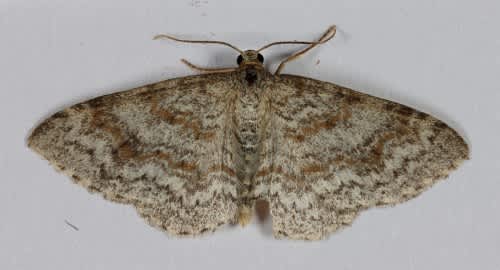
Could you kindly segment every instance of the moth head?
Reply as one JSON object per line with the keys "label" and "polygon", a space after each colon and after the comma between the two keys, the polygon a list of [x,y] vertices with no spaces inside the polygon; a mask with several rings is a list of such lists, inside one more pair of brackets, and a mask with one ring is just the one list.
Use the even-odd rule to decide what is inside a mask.
{"label": "moth head", "polygon": [[246,50],[241,53],[237,58],[237,63],[239,67],[247,66],[249,65],[256,66],[260,66],[262,67],[264,61],[264,57],[258,51],[254,50]]}

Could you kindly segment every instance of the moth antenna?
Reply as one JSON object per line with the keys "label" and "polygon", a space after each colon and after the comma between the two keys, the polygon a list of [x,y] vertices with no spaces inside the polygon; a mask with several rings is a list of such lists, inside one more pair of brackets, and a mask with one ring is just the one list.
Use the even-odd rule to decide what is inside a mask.
{"label": "moth antenna", "polygon": [[244,52],[235,46],[226,42],[221,41],[203,40],[190,40],[180,39],[169,35],[161,34],[160,35],[156,35],[153,39],[153,40],[164,39],[168,39],[180,42],[188,43],[192,43],[211,44],[218,44],[222,45],[227,46],[239,52],[240,54]]}
{"label": "moth antenna", "polygon": [[265,46],[257,51],[260,51],[274,45],[283,44],[309,44],[309,46],[295,53],[283,60],[275,71],[275,75],[279,75],[282,70],[287,62],[294,60],[300,56],[304,54],[313,48],[319,45],[327,42],[335,36],[336,32],[336,26],[334,25],[329,27],[325,33],[316,41],[312,42],[296,41],[284,41],[271,43]]}
{"label": "moth antenna", "polygon": [[223,68],[210,68],[200,67],[196,65],[193,64],[185,59],[181,59],[181,62],[188,66],[189,67],[197,71],[204,73],[222,73],[231,72],[237,69],[237,67]]}
{"label": "moth antenna", "polygon": [[262,47],[255,51],[260,52],[263,50],[275,45],[279,45],[294,44],[304,44],[308,45],[309,44],[314,44],[318,42],[302,41],[280,41],[276,42],[273,42],[266,45]]}
{"label": "moth antenna", "polygon": [[[326,42],[330,40],[335,35],[336,31],[336,26],[334,25],[330,27],[329,28],[322,37],[317,41],[283,41],[273,42],[266,45],[257,50],[257,52],[259,52],[270,47],[275,45],[294,44],[310,44],[308,45],[315,44],[321,44]],[[328,38],[323,40],[322,41],[323,38]]]}

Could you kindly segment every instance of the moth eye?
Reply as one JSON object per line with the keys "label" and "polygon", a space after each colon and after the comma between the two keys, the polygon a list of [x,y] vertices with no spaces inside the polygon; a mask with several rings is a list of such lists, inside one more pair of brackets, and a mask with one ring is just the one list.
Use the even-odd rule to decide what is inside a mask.
{"label": "moth eye", "polygon": [[243,58],[240,54],[237,58],[237,64],[240,65],[243,60]]}
{"label": "moth eye", "polygon": [[259,53],[257,57],[259,62],[263,63],[264,61],[264,57]]}

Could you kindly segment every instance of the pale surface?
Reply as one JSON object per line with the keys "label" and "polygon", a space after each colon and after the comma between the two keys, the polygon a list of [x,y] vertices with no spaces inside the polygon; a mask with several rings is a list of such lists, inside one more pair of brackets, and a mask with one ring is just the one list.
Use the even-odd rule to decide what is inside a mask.
{"label": "pale surface", "polygon": [[[0,196],[2,219],[0,227],[0,268],[11,269],[68,268],[101,269],[150,267],[154,269],[169,268],[245,269],[264,268],[287,269],[328,266],[340,269],[379,268],[392,269],[404,268],[497,269],[500,263],[496,255],[500,252],[498,201],[499,142],[498,109],[500,91],[497,81],[500,40],[494,33],[500,19],[496,18],[499,8],[493,1],[463,5],[451,1],[436,3],[426,1],[404,6],[398,1],[329,1],[315,7],[305,1],[288,1],[270,6],[257,1],[238,3],[229,2],[179,1],[174,7],[158,0],[140,4],[121,2],[101,4],[51,2],[50,7],[27,0],[2,4],[0,29],[3,34],[0,50],[2,80],[0,84],[1,120],[7,128],[3,129],[0,162],[2,173]],[[401,102],[438,117],[460,132],[470,145],[472,159],[443,182],[416,199],[394,208],[371,210],[361,215],[351,227],[322,242],[310,243],[273,240],[268,223],[252,224],[243,230],[230,228],[201,239],[172,239],[145,225],[132,208],[107,202],[73,184],[64,176],[57,173],[23,145],[32,125],[66,106],[91,97],[168,78],[190,74],[176,59],[184,56],[196,63],[222,66],[235,64],[235,53],[222,48],[189,46],[149,40],[156,33],[167,32],[186,36],[223,39],[245,48],[255,47],[272,40],[316,38],[332,22],[339,26],[339,34],[333,41],[286,68],[284,72],[335,82],[367,93]],[[274,55],[265,54],[267,63],[292,48],[273,48]],[[64,223],[65,219],[81,229],[76,231]]]}

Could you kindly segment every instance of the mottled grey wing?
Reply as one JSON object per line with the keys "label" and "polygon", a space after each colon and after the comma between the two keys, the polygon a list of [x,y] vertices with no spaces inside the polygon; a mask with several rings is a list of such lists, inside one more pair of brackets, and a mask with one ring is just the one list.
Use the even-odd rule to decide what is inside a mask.
{"label": "mottled grey wing", "polygon": [[468,158],[468,147],[462,138],[444,123],[429,115],[396,103],[377,98],[329,83],[291,75],[282,75],[268,92],[272,100],[272,118],[273,136],[268,137],[268,157],[256,174],[261,177],[266,176],[271,183],[269,195],[275,236],[299,239],[319,239],[338,229],[351,223],[361,210],[375,206],[391,205],[405,201],[416,196],[440,179],[444,178],[464,160]]}
{"label": "mottled grey wing", "polygon": [[30,136],[28,143],[30,147],[79,184],[91,191],[101,193],[106,199],[134,205],[140,215],[147,219],[149,223],[175,235],[192,235],[213,230],[220,225],[236,221],[238,182],[235,176],[232,158],[226,148],[228,107],[234,100],[225,74],[216,74],[187,77],[169,80],[122,92],[96,98],[73,106],[55,114],[37,127]]}

